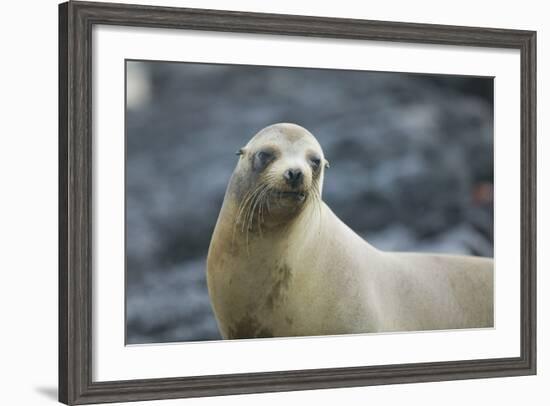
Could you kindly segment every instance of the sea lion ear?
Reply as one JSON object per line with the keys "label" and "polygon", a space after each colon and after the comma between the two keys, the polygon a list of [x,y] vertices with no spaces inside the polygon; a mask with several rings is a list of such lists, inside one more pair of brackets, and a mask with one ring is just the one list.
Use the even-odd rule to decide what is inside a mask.
{"label": "sea lion ear", "polygon": [[241,148],[237,150],[236,153],[237,156],[243,155],[245,151],[245,148]]}
{"label": "sea lion ear", "polygon": [[324,164],[325,168],[328,168],[326,169],[330,168],[330,164],[328,160],[324,159]]}

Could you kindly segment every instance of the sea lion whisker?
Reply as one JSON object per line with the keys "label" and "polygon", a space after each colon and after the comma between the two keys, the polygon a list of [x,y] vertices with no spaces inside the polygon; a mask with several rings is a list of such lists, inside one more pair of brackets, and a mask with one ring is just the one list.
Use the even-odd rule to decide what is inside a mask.
{"label": "sea lion whisker", "polygon": [[243,220],[243,233],[245,224],[246,226],[246,246],[247,252],[249,255],[249,235],[251,228],[253,225],[253,220],[255,209],[257,203],[258,197],[267,186],[266,184],[260,184],[255,190],[251,197],[248,201],[247,206],[247,210],[245,213]]}
{"label": "sea lion whisker", "polygon": [[241,201],[239,205],[238,212],[236,217],[236,221],[240,220],[242,213],[245,208],[248,201],[251,197],[255,191],[255,189],[254,189],[247,192]]}
{"label": "sea lion whisker", "polygon": [[261,201],[260,204],[259,210],[260,222],[261,223],[265,222],[264,211],[264,205],[267,203],[269,194],[271,188],[269,186],[265,188],[260,196]]}
{"label": "sea lion whisker", "polygon": [[267,188],[263,190],[263,191],[260,195],[259,200],[260,198],[260,202],[258,212],[258,226],[260,237],[263,238],[263,235],[261,226],[262,224],[265,220],[263,210],[264,204],[266,201],[269,192],[269,188]]}
{"label": "sea lion whisker", "polygon": [[[249,203],[254,196],[259,190],[261,185],[245,194],[240,204],[238,209],[238,213],[236,217],[233,225],[232,238],[232,245],[233,247],[235,237],[236,229],[239,222],[242,221],[242,225],[241,230],[244,234],[244,225],[246,224],[245,220],[246,216],[246,211],[247,213]],[[248,234],[246,237],[246,248],[248,253]]]}
{"label": "sea lion whisker", "polygon": [[259,193],[260,189],[262,185],[258,185],[246,200],[243,206],[243,211],[239,216],[239,220],[242,220],[242,230],[244,233],[244,228],[247,223],[248,212],[250,209],[250,205],[253,201],[257,193]]}
{"label": "sea lion whisker", "polygon": [[250,206],[248,222],[248,227],[249,229],[253,228],[254,217],[257,205],[258,205],[259,197],[262,193],[266,186],[264,184],[262,187],[255,196]]}
{"label": "sea lion whisker", "polygon": [[314,193],[317,209],[317,210],[319,217],[319,232],[320,234],[322,219],[322,200],[320,192],[318,183],[316,182],[314,185]]}
{"label": "sea lion whisker", "polygon": [[242,211],[243,211],[245,202],[248,197],[252,192],[253,191],[247,191],[240,203],[237,209],[237,215],[236,215],[233,223],[232,232],[232,247],[233,247],[235,236],[236,229],[240,219]]}

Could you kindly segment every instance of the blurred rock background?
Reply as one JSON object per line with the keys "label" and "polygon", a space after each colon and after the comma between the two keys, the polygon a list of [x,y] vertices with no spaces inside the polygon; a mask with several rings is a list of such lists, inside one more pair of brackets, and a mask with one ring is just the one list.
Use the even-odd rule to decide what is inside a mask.
{"label": "blurred rock background", "polygon": [[237,160],[234,152],[260,129],[275,122],[294,122],[308,128],[319,140],[331,165],[325,176],[324,199],[339,217],[376,247],[391,250],[439,252],[493,256],[493,79],[474,77],[200,64],[128,61],[127,66],[127,291],[127,344],[220,339],[210,306],[205,279],[205,260],[210,239],[230,176]]}

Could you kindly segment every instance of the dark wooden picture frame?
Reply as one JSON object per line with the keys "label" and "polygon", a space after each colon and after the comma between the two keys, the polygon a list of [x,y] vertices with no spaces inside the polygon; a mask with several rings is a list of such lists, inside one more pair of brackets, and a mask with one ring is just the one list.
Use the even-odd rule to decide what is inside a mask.
{"label": "dark wooden picture frame", "polygon": [[[404,383],[525,375],[536,374],[536,71],[536,32],[526,31],[298,16],[82,2],[70,2],[59,5],[59,401],[72,404],[176,398]],[[521,320],[521,352],[518,358],[508,358],[323,369],[121,381],[97,382],[92,381],[92,234],[92,76],[92,28],[94,24],[301,36],[518,49],[521,56]]]}

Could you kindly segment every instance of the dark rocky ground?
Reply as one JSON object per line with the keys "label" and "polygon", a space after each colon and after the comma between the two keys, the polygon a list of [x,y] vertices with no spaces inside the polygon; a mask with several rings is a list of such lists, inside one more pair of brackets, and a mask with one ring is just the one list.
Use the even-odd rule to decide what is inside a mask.
{"label": "dark rocky ground", "polygon": [[493,244],[492,185],[493,177],[492,79],[384,73],[167,63],[128,62],[127,162],[127,343],[140,343],[220,339],[210,307],[205,280],[205,259],[210,238],[230,175],[236,162],[235,151],[263,126],[282,121],[299,123],[316,135],[331,163],[325,179],[324,199],[341,219],[376,246],[383,249],[460,253],[492,256]]}

